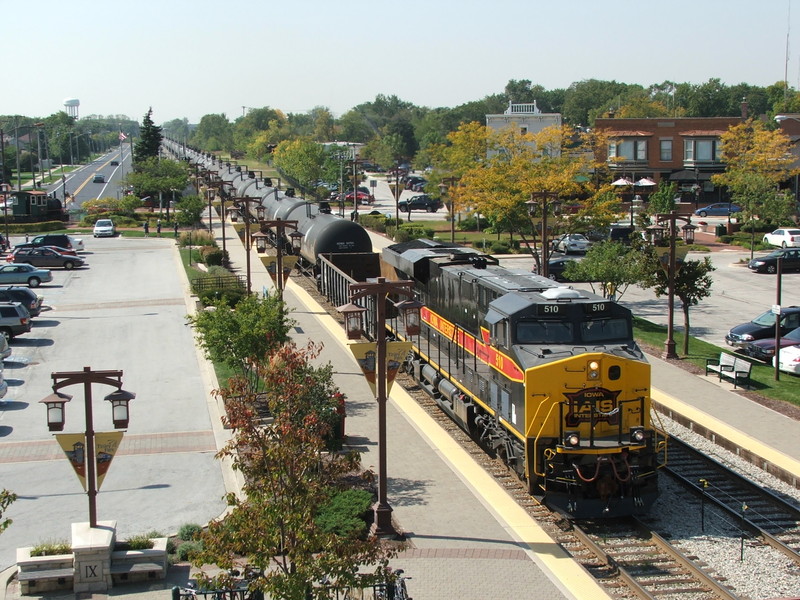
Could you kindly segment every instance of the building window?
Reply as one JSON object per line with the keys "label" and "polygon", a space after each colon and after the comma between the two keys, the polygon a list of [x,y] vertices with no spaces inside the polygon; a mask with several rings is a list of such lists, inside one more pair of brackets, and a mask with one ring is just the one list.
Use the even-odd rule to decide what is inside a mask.
{"label": "building window", "polygon": [[719,139],[684,139],[684,161],[691,162],[719,162],[721,159],[721,143]]}
{"label": "building window", "polygon": [[527,126],[522,126],[520,129],[520,134],[524,136],[525,135],[528,133],[528,129]]}
{"label": "building window", "polygon": [[609,158],[620,158],[626,161],[647,161],[647,145],[646,140],[624,140],[617,142],[609,143]]}
{"label": "building window", "polygon": [[660,140],[660,161],[672,161],[672,140]]}

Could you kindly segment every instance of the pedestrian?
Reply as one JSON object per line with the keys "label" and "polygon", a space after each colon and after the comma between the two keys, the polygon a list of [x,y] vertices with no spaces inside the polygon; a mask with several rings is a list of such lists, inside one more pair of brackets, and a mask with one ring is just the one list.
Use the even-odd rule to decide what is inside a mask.
{"label": "pedestrian", "polygon": [[143,224],[144,235],[145,237],[149,237],[149,221],[147,220],[145,220]]}
{"label": "pedestrian", "polygon": [[160,217],[157,221],[157,234],[159,238],[161,235],[161,220]]}
{"label": "pedestrian", "polygon": [[174,236],[176,240],[178,237],[178,232],[179,226],[177,221],[175,221],[174,224]]}

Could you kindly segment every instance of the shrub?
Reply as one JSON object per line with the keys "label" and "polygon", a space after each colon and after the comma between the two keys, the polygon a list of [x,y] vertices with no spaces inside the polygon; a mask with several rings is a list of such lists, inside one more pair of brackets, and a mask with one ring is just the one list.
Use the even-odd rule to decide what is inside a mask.
{"label": "shrub", "polygon": [[221,248],[209,246],[203,246],[201,253],[201,258],[206,265],[217,265],[221,266],[223,263],[223,258],[226,258],[226,252],[225,254]]}
{"label": "shrub", "polygon": [[130,550],[135,550],[152,549],[154,544],[148,534],[134,536],[128,539],[126,543]]}
{"label": "shrub", "polygon": [[36,545],[31,550],[31,556],[47,556],[72,553],[72,549],[70,543],[63,541],[48,541]]}
{"label": "shrub", "polygon": [[499,241],[494,241],[491,245],[491,254],[508,254],[510,251],[510,247],[508,243]]}
{"label": "shrub", "polygon": [[[192,246],[217,246],[215,239],[207,231],[203,230],[196,230],[191,234],[192,242]],[[185,234],[188,238],[189,232],[185,232]]]}
{"label": "shrub", "polygon": [[238,288],[226,288],[222,289],[211,289],[202,291],[198,297],[204,306],[218,305],[223,302],[230,307],[235,307],[247,294],[246,290]]}
{"label": "shrub", "polygon": [[180,561],[184,561],[191,560],[193,555],[203,550],[203,545],[201,541],[197,540],[198,541],[188,541],[183,543],[178,546],[176,554]]}
{"label": "shrub", "polygon": [[198,539],[203,529],[201,525],[194,523],[186,523],[179,528],[178,533],[178,537],[183,540],[188,541],[194,540]]}
{"label": "shrub", "polygon": [[362,537],[367,529],[365,517],[373,499],[372,494],[366,490],[350,489],[333,494],[327,503],[322,506],[314,521],[323,531],[345,537]]}

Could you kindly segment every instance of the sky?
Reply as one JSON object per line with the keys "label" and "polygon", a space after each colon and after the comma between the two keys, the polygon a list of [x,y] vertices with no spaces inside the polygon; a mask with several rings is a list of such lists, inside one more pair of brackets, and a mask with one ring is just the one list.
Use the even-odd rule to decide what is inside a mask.
{"label": "sky", "polygon": [[64,99],[78,98],[80,117],[124,115],[139,122],[151,106],[157,125],[181,117],[197,124],[204,114],[224,114],[232,121],[249,108],[272,107],[287,113],[304,113],[318,106],[328,107],[336,117],[382,93],[424,107],[452,107],[502,92],[509,80],[528,80],[547,89],[564,88],[588,78],[646,85],[668,81],[702,83],[714,77],[729,85],[741,83],[763,86],[787,79],[791,88],[800,89],[800,0],[674,0],[658,3],[647,0],[588,0],[479,2],[475,0],[339,0],[293,0],[139,0],[130,3],[89,0],[38,0],[34,3],[0,0],[0,33],[3,50],[0,114],[44,117],[63,110]]}

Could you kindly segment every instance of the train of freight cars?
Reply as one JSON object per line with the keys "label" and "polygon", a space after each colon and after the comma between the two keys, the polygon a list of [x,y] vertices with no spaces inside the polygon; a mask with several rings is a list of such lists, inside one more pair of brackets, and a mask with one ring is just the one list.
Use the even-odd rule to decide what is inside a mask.
{"label": "train of freight cars", "polygon": [[[337,305],[349,303],[348,283],[378,276],[414,282],[417,299],[423,303],[421,334],[406,337],[401,324],[390,318],[391,335],[414,342],[413,356],[407,361],[410,372],[442,409],[489,452],[501,458],[527,484],[530,493],[570,518],[614,517],[645,513],[658,496],[658,471],[666,459],[666,440],[652,422],[649,365],[633,337],[631,312],[615,302],[525,271],[502,268],[495,258],[472,249],[425,239],[392,245],[375,255],[368,234],[356,223],[331,215],[316,205],[289,196],[241,175],[236,194],[259,198],[267,219],[294,220],[303,239],[299,257],[307,271],[314,271],[321,292]],[[288,240],[280,240],[287,252],[291,251]]]}

